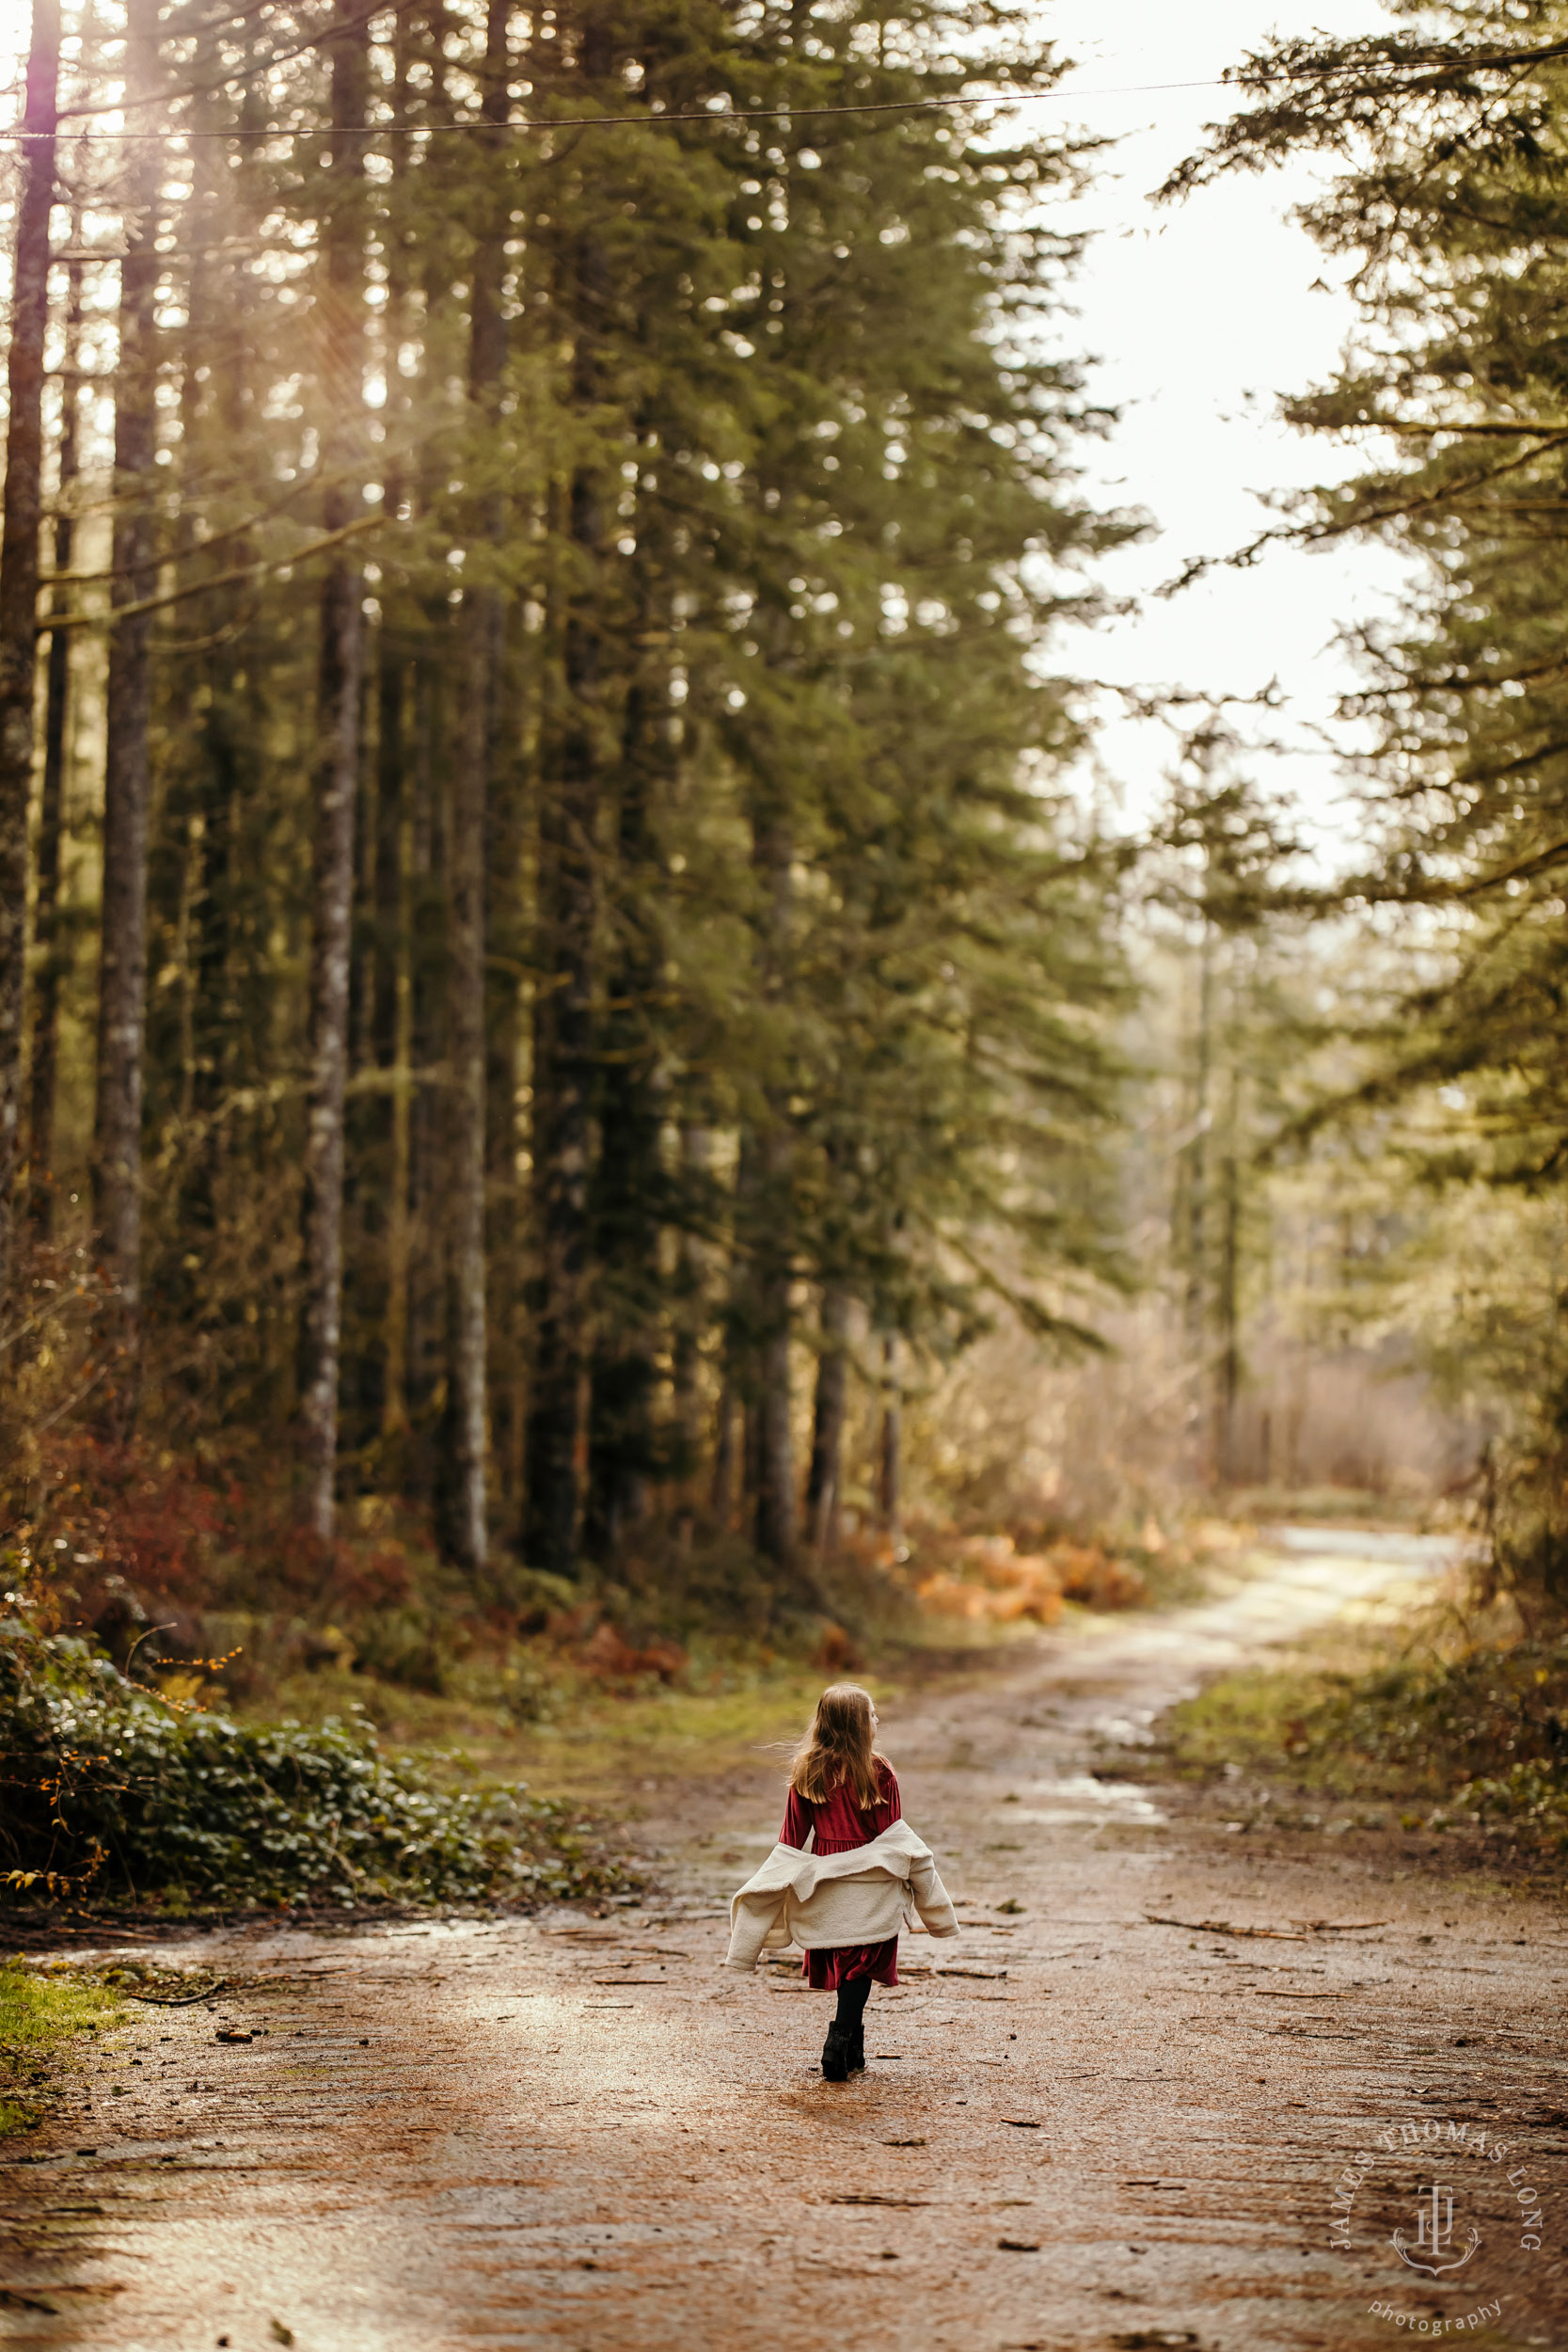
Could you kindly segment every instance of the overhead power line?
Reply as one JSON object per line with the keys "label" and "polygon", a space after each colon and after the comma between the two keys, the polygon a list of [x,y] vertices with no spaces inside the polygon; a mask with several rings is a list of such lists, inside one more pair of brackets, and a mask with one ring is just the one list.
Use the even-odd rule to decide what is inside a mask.
{"label": "overhead power line", "polygon": [[[1216,79],[1090,89],[957,91],[947,96],[828,105],[800,105],[787,101],[743,108],[722,106],[635,114],[566,117],[521,117],[496,123],[483,119],[449,122],[372,124],[349,135],[365,140],[391,135],[406,137],[482,133],[493,139],[498,134],[547,132],[572,128],[657,130],[674,123],[721,124],[754,119],[795,119],[942,110],[959,106],[1017,104],[1149,94],[1226,87]],[[185,140],[251,141],[259,138],[331,136],[329,126],[246,126],[216,131],[178,130],[166,135]],[[91,132],[93,141],[142,141],[160,135],[152,131]],[[53,135],[17,127],[0,131],[0,140],[21,143]]]}

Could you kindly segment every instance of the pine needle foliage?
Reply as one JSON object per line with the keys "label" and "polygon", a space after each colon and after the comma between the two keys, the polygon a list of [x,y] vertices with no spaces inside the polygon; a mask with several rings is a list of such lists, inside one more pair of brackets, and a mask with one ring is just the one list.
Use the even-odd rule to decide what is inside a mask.
{"label": "pine needle foliage", "polygon": [[[1371,453],[1352,479],[1303,498],[1296,516],[1267,535],[1309,543],[1353,534],[1390,542],[1418,559],[1416,581],[1397,620],[1362,633],[1366,686],[1346,707],[1375,737],[1364,764],[1370,854],[1342,897],[1411,910],[1407,986],[1384,1028],[1367,1038],[1355,1104],[1385,1108],[1421,1100],[1427,1174],[1554,1193],[1568,1171],[1568,1097],[1563,1087],[1568,880],[1568,674],[1560,653],[1568,388],[1561,331],[1568,191],[1568,15],[1550,0],[1524,4],[1395,8],[1396,29],[1354,40],[1279,41],[1249,57],[1231,76],[1250,103],[1172,178],[1175,195],[1227,168],[1257,169],[1306,147],[1335,157],[1339,173],[1302,216],[1326,253],[1351,267],[1366,326],[1338,378],[1286,404],[1294,423]],[[1568,1487],[1563,1485],[1565,1398],[1558,1377],[1524,1379],[1495,1464],[1497,1564],[1526,1590],[1568,1597]]]}
{"label": "pine needle foliage", "polygon": [[[145,936],[103,937],[104,969],[143,969],[141,1156],[108,1277],[120,1319],[93,1361],[94,1414],[267,1481],[287,1465],[316,1540],[356,1493],[394,1496],[493,1598],[507,1560],[564,1574],[653,1518],[709,1510],[788,1559],[814,1290],[879,1338],[944,1353],[1009,1301],[1044,1334],[1080,1335],[1094,1285],[1117,1272],[1098,1159],[1117,1104],[1109,862],[1061,794],[1080,732],[1058,646],[1098,606],[1092,560],[1136,527],[1086,510],[1072,485],[1073,447],[1108,421],[1086,399],[1063,319],[1077,244],[1054,224],[1093,154],[1022,132],[966,90],[1042,91],[1059,70],[1021,11],[626,0],[532,11],[476,2],[375,17],[317,0],[252,21],[173,6],[142,25],[158,101],[150,145],[86,129],[61,150],[59,199],[79,218],[145,221],[156,254],[151,474],[110,482],[104,411],[80,403],[79,554],[68,587],[75,749],[64,803],[63,971],[31,1049],[59,1066],[60,1113],[29,1184],[89,1248],[106,1148],[92,1087],[103,750],[143,729],[150,781],[144,865],[105,876],[104,908],[145,902]],[[156,572],[148,708],[103,692],[109,507],[146,521]],[[107,383],[128,330],[113,240],[80,255],[86,373]],[[124,83],[119,22],[83,17],[61,100],[112,108]],[[721,1465],[736,1414],[748,1431],[728,1493]],[[132,212],[153,156],[157,198]]]}

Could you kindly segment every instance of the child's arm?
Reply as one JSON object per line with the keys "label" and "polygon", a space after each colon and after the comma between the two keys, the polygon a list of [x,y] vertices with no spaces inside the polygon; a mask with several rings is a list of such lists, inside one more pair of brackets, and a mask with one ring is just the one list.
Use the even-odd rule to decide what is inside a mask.
{"label": "child's arm", "polygon": [[886,1827],[902,1819],[901,1798],[895,1774],[889,1766],[886,1770],[886,1786],[883,1802],[887,1816]]}
{"label": "child's arm", "polygon": [[778,1843],[803,1851],[814,1824],[812,1807],[792,1787],[789,1793]]}

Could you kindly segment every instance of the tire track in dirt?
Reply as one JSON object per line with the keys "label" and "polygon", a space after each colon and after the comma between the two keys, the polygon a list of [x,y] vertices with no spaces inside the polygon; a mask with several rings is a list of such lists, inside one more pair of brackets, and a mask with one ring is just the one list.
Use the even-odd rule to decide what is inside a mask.
{"label": "tire track in dirt", "polygon": [[[802,1990],[793,1963],[727,1978],[722,1897],[773,1839],[778,1767],[683,1792],[679,1817],[645,1824],[666,1895],[608,1911],[309,1934],[262,1930],[186,1941],[178,1957],[228,1974],[231,1989],[194,2010],[146,2010],[97,2057],[79,2095],[6,2170],[0,2342],[133,2351],[446,2352],[446,2347],[721,2347],[757,2328],[782,2352],[855,2341],[866,2347],[1281,2347],[1374,2345],[1501,2303],[1493,2344],[1568,2343],[1561,2250],[1568,2093],[1557,2036],[1568,1948],[1561,1913],[1470,1883],[1402,1883],[1309,1844],[1264,1854],[1209,1822],[1167,1819],[1159,1790],[1106,1777],[1107,1740],[1127,1740],[1207,1668],[1378,1590],[1411,1562],[1298,1553],[1231,1602],[1044,1643],[1005,1680],[920,1705],[885,1727],[911,1818],[934,1844],[966,1927],[960,1945],[905,1941],[900,1990],[872,1995],[865,2078],[829,2087],[815,2063],[832,2004]],[[1387,2242],[1438,2170],[1482,2244],[1467,2272],[1438,2280],[1402,2267]],[[1398,2142],[1354,2190],[1350,2253],[1335,2249],[1335,2195],[1376,2126]],[[1521,2249],[1515,2171],[1545,2204],[1545,2247]],[[1452,2120],[1488,2135],[1480,2159],[1438,2137]],[[1271,1929],[1246,1937],[1150,1918]],[[226,2020],[258,2038],[218,2043]]]}

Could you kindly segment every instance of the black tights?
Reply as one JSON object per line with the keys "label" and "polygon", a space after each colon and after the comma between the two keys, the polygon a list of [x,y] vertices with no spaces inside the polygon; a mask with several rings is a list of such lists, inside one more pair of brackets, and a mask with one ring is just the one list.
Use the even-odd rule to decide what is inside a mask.
{"label": "black tights", "polygon": [[873,1981],[868,1976],[843,1982],[838,1989],[838,2005],[834,2024],[852,2031],[861,2026]]}

